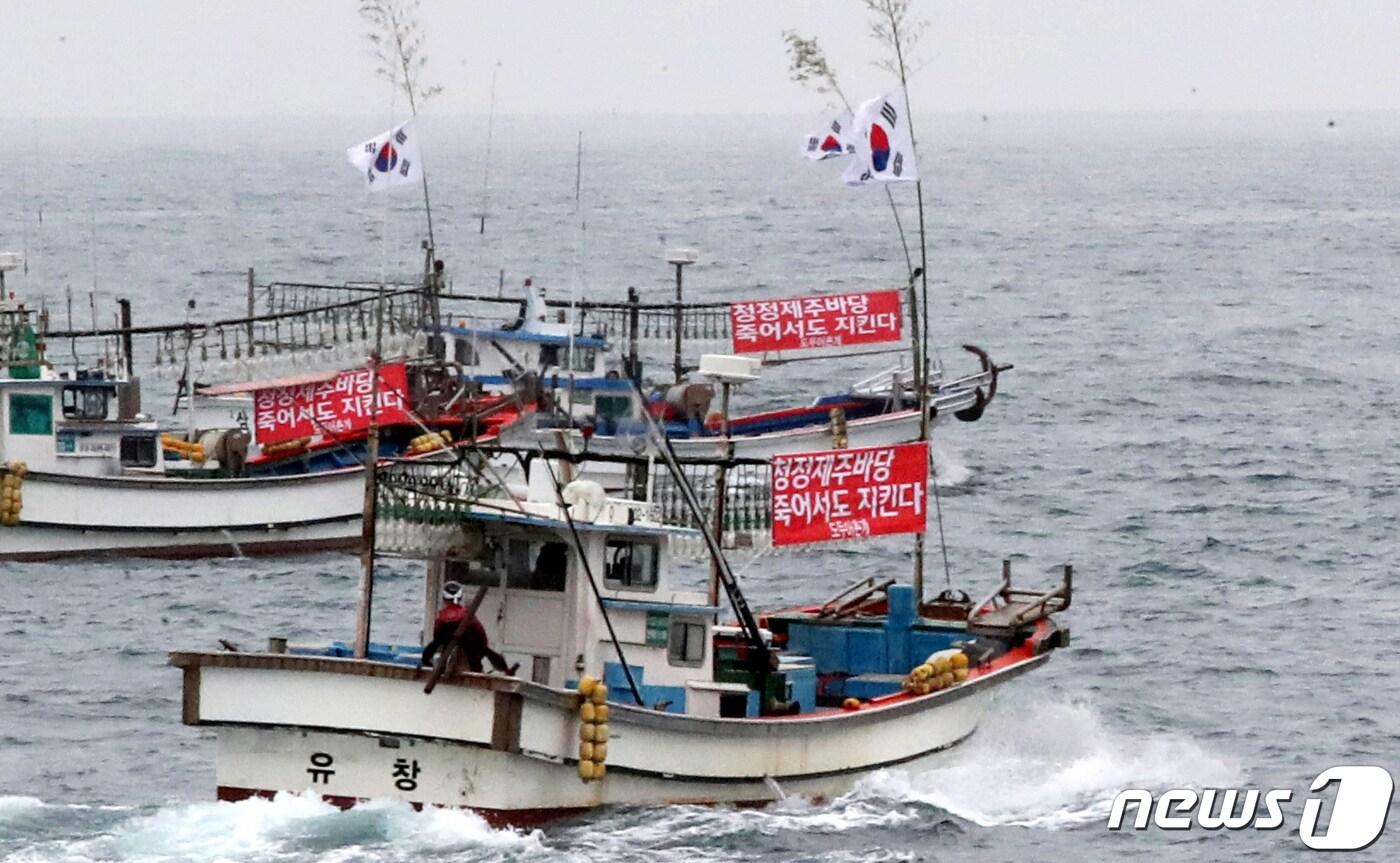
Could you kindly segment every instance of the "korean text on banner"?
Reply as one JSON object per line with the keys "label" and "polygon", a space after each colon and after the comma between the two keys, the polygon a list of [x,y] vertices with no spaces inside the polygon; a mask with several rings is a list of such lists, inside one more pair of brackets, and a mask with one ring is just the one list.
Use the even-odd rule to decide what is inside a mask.
{"label": "korean text on banner", "polygon": [[924,531],[927,521],[928,446],[925,442],[888,446],[826,451],[774,456],[772,464],[772,539],[775,546]]}
{"label": "korean text on banner", "polygon": [[[254,392],[256,441],[263,446],[309,436],[314,440],[337,438],[367,430],[372,413],[376,412],[372,402],[373,380],[368,368],[342,372],[331,380],[316,383],[261,389]],[[396,363],[380,366],[377,413],[380,424],[402,423],[411,420],[405,405],[407,386],[405,364]]]}
{"label": "korean text on banner", "polygon": [[902,312],[900,292],[896,290],[880,291],[776,300],[735,302],[730,305],[732,342],[734,353],[759,353],[772,351],[835,347],[902,340]]}

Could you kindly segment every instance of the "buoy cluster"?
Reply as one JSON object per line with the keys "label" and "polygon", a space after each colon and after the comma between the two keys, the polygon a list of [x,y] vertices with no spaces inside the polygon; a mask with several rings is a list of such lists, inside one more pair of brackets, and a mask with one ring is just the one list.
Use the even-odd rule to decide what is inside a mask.
{"label": "buoy cluster", "polygon": [[269,457],[278,457],[301,451],[307,448],[312,440],[311,436],[304,436],[293,439],[266,445],[262,447],[262,455]]}
{"label": "buoy cluster", "polygon": [[948,688],[967,679],[969,663],[966,653],[956,647],[932,653],[923,663],[911,670],[902,683],[901,690],[907,693],[922,695]]}
{"label": "buoy cluster", "polygon": [[22,495],[23,480],[28,470],[24,462],[16,461],[5,464],[5,472],[0,484],[0,526],[17,526],[20,522],[20,514],[23,506]]}
{"label": "buoy cluster", "polygon": [[579,682],[577,688],[581,698],[579,709],[580,722],[579,775],[584,782],[601,780],[606,774],[605,762],[607,753],[609,708],[607,702],[608,689],[605,683],[585,675]]}
{"label": "buoy cluster", "polygon": [[416,455],[448,448],[452,442],[451,432],[445,430],[438,432],[430,432],[417,436],[410,441],[407,450],[407,455]]}
{"label": "buoy cluster", "polygon": [[174,435],[166,433],[160,436],[162,448],[166,450],[176,452],[188,460],[196,464],[202,464],[206,458],[204,447],[200,444],[186,441]]}

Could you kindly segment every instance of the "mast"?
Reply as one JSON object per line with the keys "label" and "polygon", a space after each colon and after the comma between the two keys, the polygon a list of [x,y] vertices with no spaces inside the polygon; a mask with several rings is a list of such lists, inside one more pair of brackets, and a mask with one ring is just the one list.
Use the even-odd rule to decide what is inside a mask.
{"label": "mast", "polygon": [[378,411],[383,324],[384,285],[381,281],[377,308],[375,346],[369,358],[371,377],[371,395],[366,458],[364,469],[364,494],[362,507],[361,566],[356,624],[356,633],[353,656],[357,659],[366,659],[370,640],[374,581],[374,559],[376,519],[377,470],[379,443]]}
{"label": "mast", "polygon": [[[921,178],[916,180],[916,193],[919,221],[920,268],[918,274],[921,281],[920,296],[916,296],[912,273],[909,285],[909,295],[911,314],[911,335],[914,341],[915,382],[918,390],[918,401],[920,412],[919,441],[927,443],[930,431],[927,350],[926,342],[928,289],[927,278],[927,250],[926,227]],[[905,103],[905,116],[910,128],[910,143],[917,154],[917,146],[907,85],[907,73],[899,27],[899,17],[885,0],[885,11],[890,27],[890,40],[894,48],[897,67]],[[924,591],[925,534],[920,532],[915,535],[913,559],[913,582],[917,607],[923,603]]]}

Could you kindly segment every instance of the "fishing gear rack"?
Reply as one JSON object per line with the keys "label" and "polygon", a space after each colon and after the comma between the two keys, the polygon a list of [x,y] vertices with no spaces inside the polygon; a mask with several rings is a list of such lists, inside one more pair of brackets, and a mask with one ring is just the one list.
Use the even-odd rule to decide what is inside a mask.
{"label": "fishing gear rack", "polygon": [[[374,340],[381,296],[346,292],[328,303],[324,294],[307,292],[295,284],[273,283],[263,287],[265,313],[243,317],[173,324],[131,326],[126,305],[122,310],[128,324],[104,329],[47,331],[41,334],[45,340],[66,340],[73,344],[75,361],[83,361],[76,344],[98,345],[107,354],[106,340],[120,340],[120,359],[115,368],[128,374],[145,374],[160,378],[182,379],[187,367],[192,377],[202,382],[265,379],[317,370],[318,366],[339,367],[362,364]],[[417,351],[419,287],[397,287],[383,292],[384,356],[411,355]]]}

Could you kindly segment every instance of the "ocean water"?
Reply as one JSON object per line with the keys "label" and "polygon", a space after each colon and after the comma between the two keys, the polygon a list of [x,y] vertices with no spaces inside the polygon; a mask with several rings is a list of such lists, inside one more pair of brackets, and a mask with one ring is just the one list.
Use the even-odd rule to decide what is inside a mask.
{"label": "ocean water", "polygon": [[[1394,574],[1400,513],[1400,202],[1400,115],[1281,115],[920,117],[934,342],[951,371],[973,366],[956,345],[975,343],[1015,366],[982,422],[941,427],[937,446],[952,585],[977,593],[993,586],[1005,556],[1022,582],[1050,581],[1065,560],[1077,567],[1072,646],[1001,693],[996,712],[971,742],[930,771],[882,771],[842,798],[748,810],[682,807],[606,811],[533,831],[492,830],[474,815],[378,804],[342,813],[304,796],[231,804],[213,803],[212,738],[179,724],[180,676],[164,664],[167,650],[243,641],[344,637],[352,630],[356,561],[349,555],[185,563],[109,560],[0,566],[0,861],[758,860],[1278,859],[1305,853],[1295,829],[1310,779],[1333,764],[1378,764],[1400,773],[1400,592]],[[702,258],[685,277],[693,298],[782,296],[898,283],[904,260],[883,193],[840,187],[838,166],[804,164],[795,150],[811,118],[646,118],[498,119],[485,196],[484,123],[477,119],[425,121],[437,241],[456,289],[489,292],[532,276],[554,294],[622,299],[628,286],[666,298],[673,278],[660,256],[666,245],[696,246]],[[28,250],[31,270],[6,284],[63,322],[70,290],[76,324],[110,320],[116,296],[134,299],[138,324],[179,320],[191,298],[202,317],[241,312],[246,267],[263,279],[334,280],[414,273],[423,224],[415,197],[367,198],[341,151],[388,125],[382,120],[16,122],[0,122],[14,159],[4,173],[0,250]],[[1119,790],[1178,786],[1292,788],[1285,829],[1272,832],[1106,831],[1106,811]],[[764,557],[745,570],[744,585],[755,605],[826,597],[858,571],[906,571],[905,540]],[[771,368],[737,407],[778,403],[882,367],[878,357],[821,366]],[[419,569],[391,560],[381,570],[375,637],[410,641],[416,632]],[[1400,832],[1394,824],[1361,858],[1394,859]],[[915,223],[912,188],[897,188],[906,226]],[[584,131],[580,196],[574,199],[577,131]]]}

